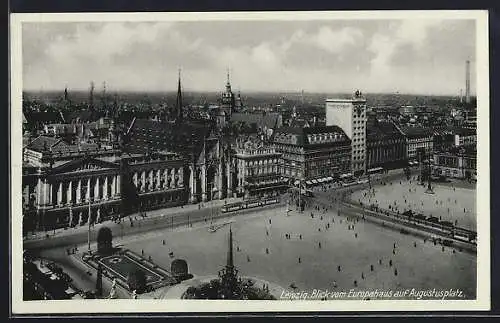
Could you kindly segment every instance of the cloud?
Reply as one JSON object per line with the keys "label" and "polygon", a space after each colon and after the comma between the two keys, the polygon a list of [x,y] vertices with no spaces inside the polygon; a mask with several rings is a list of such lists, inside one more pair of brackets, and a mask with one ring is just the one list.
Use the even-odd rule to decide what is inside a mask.
{"label": "cloud", "polygon": [[[418,20],[368,21],[338,20],[340,21],[286,22],[271,21],[247,22],[107,23],[32,23],[23,25],[23,65],[24,87],[28,89],[62,89],[66,84],[71,88],[86,89],[92,79],[98,84],[106,80],[109,89],[170,90],[175,88],[178,67],[182,68],[184,87],[188,89],[213,91],[223,90],[226,69],[231,68],[233,85],[244,91],[265,90],[273,91],[300,90],[323,92],[345,92],[360,87],[366,92],[380,92],[397,90],[401,92],[432,91],[456,93],[463,82],[463,63],[467,56],[473,61],[475,26],[463,21]],[[444,77],[447,82],[435,82]]]}
{"label": "cloud", "polygon": [[312,41],[317,47],[325,50],[331,53],[341,53],[346,47],[355,45],[361,41],[363,37],[363,35],[360,30],[350,27],[343,28],[337,31],[335,31],[328,27],[322,27],[317,34],[312,36]]}

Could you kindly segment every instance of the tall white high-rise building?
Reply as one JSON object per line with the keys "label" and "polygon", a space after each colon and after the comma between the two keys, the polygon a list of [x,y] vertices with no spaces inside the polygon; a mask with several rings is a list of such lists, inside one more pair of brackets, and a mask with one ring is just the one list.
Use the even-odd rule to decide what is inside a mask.
{"label": "tall white high-rise building", "polygon": [[366,172],[366,123],[367,119],[366,112],[366,99],[363,97],[361,92],[357,90],[351,99],[326,99],[326,125],[328,126],[335,125],[340,127],[351,140],[352,149],[351,168],[354,175],[360,175]]}

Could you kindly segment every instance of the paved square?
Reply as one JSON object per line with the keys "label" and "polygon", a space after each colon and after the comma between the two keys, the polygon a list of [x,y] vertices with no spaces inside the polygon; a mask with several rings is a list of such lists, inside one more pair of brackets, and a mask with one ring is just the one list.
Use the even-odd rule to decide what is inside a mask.
{"label": "paved square", "polygon": [[370,194],[367,189],[354,192],[351,197],[352,201],[361,202],[366,205],[375,204],[384,209],[389,209],[389,205],[398,209],[401,213],[405,210],[412,209],[417,213],[421,213],[427,216],[441,217],[443,221],[457,222],[457,226],[476,231],[477,224],[476,201],[476,190],[442,185],[437,184],[433,184],[434,195],[425,193],[426,187],[417,184],[415,180],[410,181],[398,179],[384,185],[374,185],[375,194]]}
{"label": "paved square", "polygon": [[[293,214],[287,217],[284,207],[273,210],[261,210],[233,218],[232,228],[234,235],[234,261],[241,274],[272,282],[286,288],[293,284],[300,290],[310,292],[314,289],[323,289],[348,291],[353,288],[357,290],[378,289],[397,291],[405,288],[432,289],[442,289],[457,288],[463,291],[465,299],[474,299],[476,294],[476,256],[471,254],[436,245],[422,239],[384,228],[369,222],[348,222],[346,218],[333,212],[317,214],[312,219],[309,211],[301,215]],[[151,255],[160,266],[168,269],[173,258],[168,257],[169,252],[173,252],[176,258],[184,259],[188,262],[189,272],[197,276],[215,275],[226,263],[228,225],[212,233],[200,224],[190,229],[185,228],[174,231],[165,230],[123,243],[137,253],[144,249],[145,255]],[[291,234],[291,239],[285,239],[285,234]],[[397,249],[393,255],[393,244]],[[354,230],[347,229],[354,224]]]}

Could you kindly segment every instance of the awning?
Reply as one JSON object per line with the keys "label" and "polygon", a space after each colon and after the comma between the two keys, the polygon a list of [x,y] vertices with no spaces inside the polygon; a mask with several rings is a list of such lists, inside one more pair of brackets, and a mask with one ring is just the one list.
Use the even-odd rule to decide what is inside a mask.
{"label": "awning", "polygon": [[351,173],[345,173],[347,174],[343,174],[339,177],[342,178],[340,179],[353,176],[353,174]]}

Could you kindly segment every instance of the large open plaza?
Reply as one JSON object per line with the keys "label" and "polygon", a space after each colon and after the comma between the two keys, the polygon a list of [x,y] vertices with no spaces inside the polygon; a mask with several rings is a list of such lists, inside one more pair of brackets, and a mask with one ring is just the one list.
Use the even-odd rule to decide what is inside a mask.
{"label": "large open plaza", "polygon": [[420,213],[426,216],[440,217],[442,221],[450,221],[463,228],[476,231],[477,224],[476,201],[476,190],[472,188],[465,188],[449,183],[445,185],[437,183],[432,183],[434,195],[426,193],[427,185],[421,186],[414,177],[410,180],[400,178],[386,182],[385,185],[378,184],[373,186],[372,190],[366,189],[354,192],[351,196],[351,199],[356,202],[361,202],[366,205],[376,205],[380,208],[388,210],[390,205],[391,209],[403,212],[410,209],[416,213]]}
{"label": "large open plaza", "polygon": [[[311,209],[303,213],[291,212],[287,217],[285,207],[275,209],[257,210],[253,213],[238,216],[231,219],[219,219],[220,223],[230,222],[234,237],[234,261],[241,275],[253,277],[278,285],[289,291],[311,292],[315,289],[335,291],[372,290],[396,291],[414,288],[418,290],[435,289],[439,290],[458,289],[464,292],[460,298],[475,299],[476,285],[476,255],[437,245],[419,238],[387,229],[367,221],[354,221],[331,211],[312,211],[315,217],[311,217]],[[185,259],[189,266],[189,272],[197,277],[215,275],[226,264],[229,224],[211,233],[206,223],[199,223],[190,228],[166,229],[120,240],[124,247],[147,257],[151,256],[154,262],[166,269],[170,268],[171,260],[178,258]],[[174,257],[168,256],[172,252]]]}

